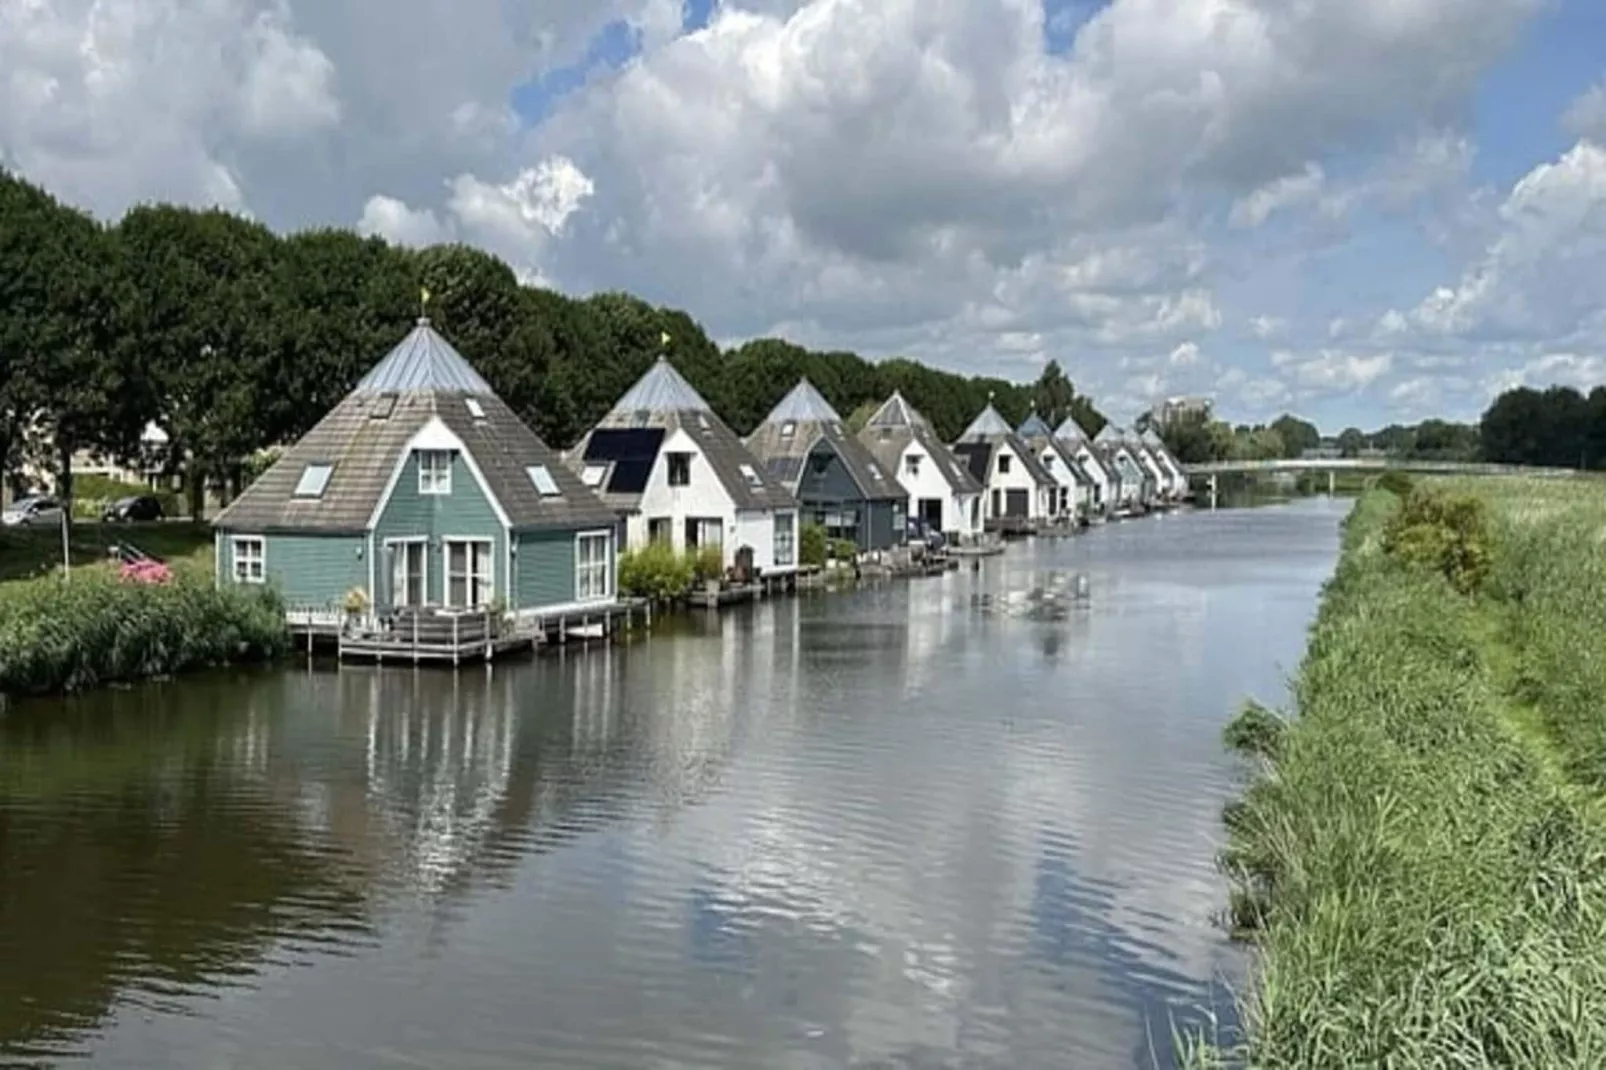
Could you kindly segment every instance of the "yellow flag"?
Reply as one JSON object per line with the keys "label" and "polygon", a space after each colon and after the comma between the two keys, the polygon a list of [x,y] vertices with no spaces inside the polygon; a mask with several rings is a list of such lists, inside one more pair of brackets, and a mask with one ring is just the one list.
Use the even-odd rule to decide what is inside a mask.
{"label": "yellow flag", "polygon": [[671,340],[670,335],[666,332],[661,332],[661,346],[667,347]]}
{"label": "yellow flag", "polygon": [[430,292],[427,287],[421,287],[421,303],[427,305],[427,303],[430,298]]}

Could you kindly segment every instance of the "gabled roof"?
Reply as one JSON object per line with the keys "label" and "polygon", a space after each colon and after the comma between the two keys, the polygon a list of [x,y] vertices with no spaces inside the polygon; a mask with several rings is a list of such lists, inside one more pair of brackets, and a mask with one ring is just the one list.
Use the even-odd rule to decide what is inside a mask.
{"label": "gabled roof", "polygon": [[982,487],[965,465],[940,439],[924,416],[895,391],[869,419],[857,437],[886,469],[897,475],[905,452],[910,444],[917,444],[926,452],[954,494],[980,494]]}
{"label": "gabled roof", "polygon": [[[569,451],[572,465],[581,465],[595,433],[604,430],[657,428],[665,431],[665,441],[676,431],[683,431],[694,439],[719,482],[739,510],[792,509],[797,504],[793,495],[780,483],[765,474],[761,463],[667,359],[661,356],[584,438]],[[609,494],[609,503],[628,510],[639,503],[640,491]],[[743,466],[757,473],[756,479],[749,479]]]}
{"label": "gabled roof", "polygon": [[1125,435],[1124,430],[1113,424],[1106,424],[1093,441],[1101,445],[1120,444],[1125,442]]}
{"label": "gabled roof", "polygon": [[[1057,480],[1046,470],[1030,447],[1012,430],[990,402],[964,432],[954,447],[956,452],[960,452],[960,446],[966,444],[986,443],[994,446],[1007,445],[1015,455],[1021,458],[1023,465],[1038,485],[1057,486]],[[969,465],[973,474],[977,474],[977,462],[972,454]],[[988,469],[984,468],[978,478],[985,486]]]}
{"label": "gabled roof", "polygon": [[1073,441],[1067,440],[1056,434],[1056,439],[1064,444],[1073,455],[1080,455],[1085,448],[1085,460],[1079,456],[1079,463],[1086,473],[1095,480],[1101,479],[1107,482],[1115,477],[1108,469],[1105,460],[1101,457],[1099,448],[1085,439]]}
{"label": "gabled roof", "polygon": [[[609,526],[616,518],[601,500],[559,464],[559,458],[496,395],[460,354],[425,321],[421,321],[351,392],[215,519],[214,526],[236,531],[362,532],[366,529],[413,437],[435,418],[460,440],[515,530]],[[297,495],[310,466],[330,469],[318,495]],[[528,469],[543,465],[552,477],[558,493],[544,496],[535,487]]]}
{"label": "gabled roof", "polygon": [[[1058,460],[1072,475],[1074,480],[1085,485],[1091,482],[1086,472],[1082,470],[1075,456],[1075,447],[1054,437],[1049,431],[1046,423],[1039,421],[1037,425],[1042,429],[1042,433],[1021,437],[1040,455],[1046,450],[1050,450]],[[1023,428],[1030,424],[1029,420],[1023,424]]]}
{"label": "gabled roof", "polygon": [[908,497],[893,468],[885,465],[856,438],[849,435],[835,409],[805,377],[785,396],[746,440],[746,445],[764,464],[764,469],[774,478],[782,480],[794,494],[798,493],[805,466],[803,460],[823,446],[836,455],[864,500],[899,500]]}

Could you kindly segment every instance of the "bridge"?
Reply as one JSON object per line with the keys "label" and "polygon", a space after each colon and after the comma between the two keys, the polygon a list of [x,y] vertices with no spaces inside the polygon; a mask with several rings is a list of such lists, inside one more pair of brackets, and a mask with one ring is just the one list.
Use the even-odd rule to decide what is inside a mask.
{"label": "bridge", "polygon": [[1335,491],[1335,477],[1338,472],[1378,472],[1389,470],[1423,474],[1477,476],[1521,476],[1555,478],[1578,478],[1588,474],[1578,469],[1383,457],[1347,458],[1326,457],[1260,460],[1237,460],[1184,464],[1182,468],[1189,479],[1206,479],[1208,483],[1211,505],[1215,506],[1218,494],[1218,479],[1221,475],[1274,473],[1327,472],[1329,495]]}

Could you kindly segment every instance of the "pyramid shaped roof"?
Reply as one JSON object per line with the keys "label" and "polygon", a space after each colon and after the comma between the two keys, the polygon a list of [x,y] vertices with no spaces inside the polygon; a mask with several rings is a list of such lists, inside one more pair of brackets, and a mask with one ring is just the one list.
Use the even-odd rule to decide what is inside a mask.
{"label": "pyramid shaped roof", "polygon": [[917,426],[930,426],[926,418],[903,397],[900,391],[895,391],[866,421],[866,428],[907,428]]}
{"label": "pyramid shaped roof", "polygon": [[1034,409],[1016,431],[1022,438],[1052,437],[1052,432],[1048,424]]}
{"label": "pyramid shaped roof", "polygon": [[803,378],[772,410],[764,422],[830,422],[841,423],[841,417],[834,408],[807,378]]}
{"label": "pyramid shaped roof", "polygon": [[869,419],[857,437],[885,468],[894,473],[899,473],[904,453],[910,444],[918,444],[932,459],[933,464],[955,494],[979,494],[982,488],[966,466],[938,436],[925,417],[902,396],[901,392],[895,391]]}
{"label": "pyramid shaped roof", "polygon": [[1055,437],[1072,443],[1081,442],[1090,442],[1091,438],[1073,415],[1068,415],[1055,431]]}
{"label": "pyramid shaped roof", "polygon": [[652,366],[619,400],[614,407],[613,412],[643,412],[652,413],[691,412],[712,413],[712,408],[698,392],[664,356],[659,356]]}
{"label": "pyramid shaped roof", "polygon": [[983,410],[967,428],[960,437],[961,441],[982,439],[1012,435],[1012,430],[990,401]]}
{"label": "pyramid shaped roof", "polygon": [[[244,532],[306,531],[355,533],[366,532],[416,434],[436,420],[461,443],[511,527],[517,530],[556,529],[610,525],[617,518],[559,459],[427,320],[423,320],[360,381],[357,386],[217,517],[214,526]],[[557,492],[544,494],[536,485],[533,469],[545,468]]]}
{"label": "pyramid shaped roof", "polygon": [[494,391],[465,358],[444,338],[434,330],[427,318],[420,318],[412,331],[359,381],[353,393],[363,395],[429,390],[477,395],[494,395]]}

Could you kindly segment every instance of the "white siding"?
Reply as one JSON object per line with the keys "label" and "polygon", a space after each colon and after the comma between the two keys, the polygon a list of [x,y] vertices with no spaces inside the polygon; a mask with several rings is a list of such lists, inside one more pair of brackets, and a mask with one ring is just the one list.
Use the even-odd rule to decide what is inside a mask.
{"label": "white siding", "polygon": [[[1056,481],[1057,487],[1065,490],[1066,507],[1062,512],[1068,516],[1073,516],[1086,504],[1085,495],[1085,486],[1078,480],[1070,467],[1066,464],[1056,448],[1049,445],[1040,452],[1039,459]],[[1057,515],[1061,510],[1050,508],[1050,515]]]}
{"label": "white siding", "polygon": [[[1040,520],[1046,515],[1048,489],[1039,487],[1038,483],[1009,446],[1001,442],[993,449],[989,475],[983,501],[983,517],[989,520],[1006,515],[1009,490],[1026,490],[1028,506],[1027,520]],[[1008,472],[1002,472],[1000,462],[1003,457],[1009,458]],[[993,500],[995,489],[998,493],[997,509]]]}
{"label": "white siding", "polygon": [[736,515],[734,541],[727,537],[727,564],[733,563],[736,549],[743,545],[751,546],[754,552],[754,565],[762,574],[783,574],[795,571],[799,551],[796,513],[787,510],[784,515],[791,516],[794,531],[793,560],[791,564],[776,566],[774,556],[774,532],[778,510],[739,511]]}
{"label": "white siding", "polygon": [[[956,494],[938,466],[938,462],[918,441],[913,441],[905,449],[899,460],[896,474],[900,484],[909,494],[908,516],[920,516],[920,501],[933,499],[942,502],[941,529],[950,536],[961,537],[973,536],[981,531],[979,514],[973,524],[971,504],[975,496]],[[908,465],[911,457],[917,458],[917,471],[912,475]],[[963,464],[963,460],[956,460],[952,463]]]}
{"label": "white siding", "polygon": [[[650,520],[667,518],[670,522],[672,545],[678,550],[685,550],[685,521],[688,517],[719,518],[723,523],[727,565],[733,563],[736,516],[734,503],[708,462],[696,439],[682,430],[676,430],[666,438],[652,467],[638,507],[640,517],[633,517],[627,527],[628,549],[639,549],[646,545]],[[673,452],[692,454],[688,484],[684,486],[669,486],[667,454]]]}
{"label": "white siding", "polygon": [[1109,476],[1104,472],[1102,464],[1095,456],[1087,445],[1083,444],[1076,448],[1074,455],[1092,480],[1097,492],[1097,505],[1090,499],[1089,504],[1090,511],[1108,508],[1111,501],[1111,488]]}

